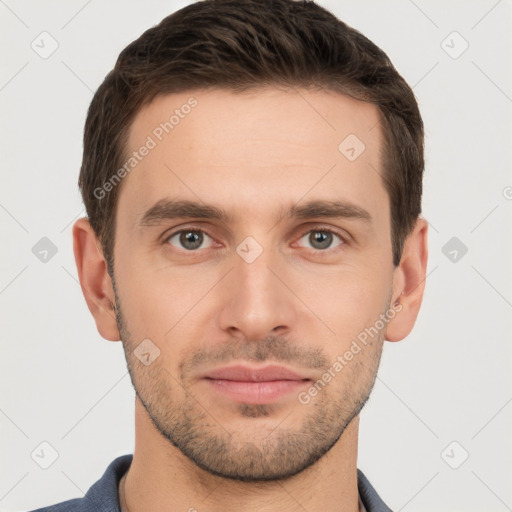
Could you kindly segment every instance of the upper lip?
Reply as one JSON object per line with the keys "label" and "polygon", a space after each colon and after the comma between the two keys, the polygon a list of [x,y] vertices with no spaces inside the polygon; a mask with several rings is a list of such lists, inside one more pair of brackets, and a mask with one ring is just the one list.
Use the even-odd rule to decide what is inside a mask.
{"label": "upper lip", "polygon": [[204,378],[223,380],[255,382],[259,382],[283,380],[309,380],[307,377],[281,366],[272,365],[261,368],[251,368],[247,366],[239,365],[226,367],[212,370],[204,374]]}

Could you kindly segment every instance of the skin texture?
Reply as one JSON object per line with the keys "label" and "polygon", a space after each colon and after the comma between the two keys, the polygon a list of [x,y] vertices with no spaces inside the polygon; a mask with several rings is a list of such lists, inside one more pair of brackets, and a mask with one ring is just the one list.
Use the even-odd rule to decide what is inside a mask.
{"label": "skin texture", "polygon": [[[131,512],[146,510],[172,510],[225,511],[357,510],[357,446],[359,414],[374,385],[384,340],[399,341],[410,333],[421,305],[427,262],[427,222],[420,217],[406,243],[399,267],[392,266],[389,200],[380,175],[381,136],[378,113],[373,105],[325,91],[269,88],[236,94],[222,90],[205,90],[160,96],[138,113],[131,127],[128,146],[130,152],[139,148],[162,122],[193,97],[198,104],[145,156],[120,184],[114,256],[114,284],[109,277],[99,243],[86,218],[74,224],[74,251],[83,292],[100,334],[111,342],[122,339],[130,375],[137,395],[135,407],[136,439],[133,463],[126,474],[123,507]],[[238,362],[256,369],[274,362],[311,379],[303,390],[322,377],[365,329],[370,327],[398,301],[400,310],[305,404],[294,391],[266,403],[249,404],[220,394],[203,377],[209,371]],[[164,198],[211,204],[228,212],[229,220],[184,218],[164,219],[141,227],[144,212]],[[303,218],[283,218],[283,208],[315,200],[344,201],[367,211],[372,220],[310,216]],[[337,147],[351,133],[364,142],[365,151],[352,162]],[[156,358],[145,366],[134,351],[148,338]],[[249,264],[236,248],[255,250],[254,240],[263,251]],[[196,236],[180,236],[179,230],[195,231]],[[239,245],[250,235],[252,245]]]}

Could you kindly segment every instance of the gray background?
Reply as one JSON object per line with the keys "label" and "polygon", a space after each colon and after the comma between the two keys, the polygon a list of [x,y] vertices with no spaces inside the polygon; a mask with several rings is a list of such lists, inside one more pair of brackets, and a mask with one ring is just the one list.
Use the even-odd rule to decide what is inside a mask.
{"label": "gray background", "polygon": [[[424,215],[430,224],[430,254],[424,303],[414,330],[405,342],[385,344],[381,369],[372,397],[362,413],[358,464],[385,500],[396,511],[512,511],[512,458],[511,313],[512,309],[511,248],[512,179],[511,170],[512,95],[511,40],[512,3],[508,1],[325,1],[320,2],[383,48],[416,93],[426,128],[426,163]],[[84,214],[77,186],[84,119],[91,98],[123,47],[166,15],[188,3],[179,1],[0,1],[0,41],[3,48],[0,85],[1,175],[0,201],[1,243],[0,291],[2,356],[0,362],[1,393],[0,398],[0,510],[20,511],[82,496],[117,455],[134,452],[133,392],[120,343],[105,342],[97,332],[78,285],[72,249],[71,227],[74,220]],[[51,463],[52,449],[41,442],[49,443],[59,456],[46,470],[39,466]],[[52,49],[53,39],[59,44],[53,55],[39,55]],[[42,252],[48,245],[47,236],[58,252]]]}

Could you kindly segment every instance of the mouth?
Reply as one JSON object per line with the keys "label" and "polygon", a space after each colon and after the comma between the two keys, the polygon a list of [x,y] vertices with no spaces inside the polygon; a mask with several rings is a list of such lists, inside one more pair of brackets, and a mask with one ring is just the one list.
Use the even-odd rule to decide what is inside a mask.
{"label": "mouth", "polygon": [[250,404],[261,404],[273,402],[293,392],[297,393],[312,382],[311,378],[281,366],[269,366],[262,368],[252,368],[239,365],[212,370],[201,378],[212,390],[238,402]]}

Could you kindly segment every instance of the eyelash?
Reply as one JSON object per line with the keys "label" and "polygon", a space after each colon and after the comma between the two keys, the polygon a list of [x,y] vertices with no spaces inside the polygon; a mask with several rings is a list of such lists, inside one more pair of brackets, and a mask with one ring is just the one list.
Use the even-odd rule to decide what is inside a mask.
{"label": "eyelash", "polygon": [[[329,233],[337,237],[341,240],[341,244],[337,247],[324,249],[325,250],[310,248],[305,248],[320,253],[325,253],[332,251],[342,250],[344,246],[348,244],[348,237],[340,234],[340,233],[333,229],[319,226],[315,226],[302,232],[298,239],[300,240],[306,235],[313,232]],[[175,231],[164,237],[163,244],[168,244],[170,239],[179,234],[186,232],[199,232],[205,234],[213,240],[215,240],[215,238],[209,234],[206,230],[192,226]],[[197,253],[199,249],[194,250],[180,249],[189,253]]]}
{"label": "eyelash", "polygon": [[342,249],[348,242],[346,237],[341,235],[340,233],[330,228],[318,227],[313,227],[305,231],[300,235],[299,240],[303,238],[306,235],[314,232],[329,233],[339,238],[341,242],[339,246],[331,248],[331,247],[323,250],[311,248],[305,248],[313,251],[321,253],[326,253],[330,251],[335,252]]}

